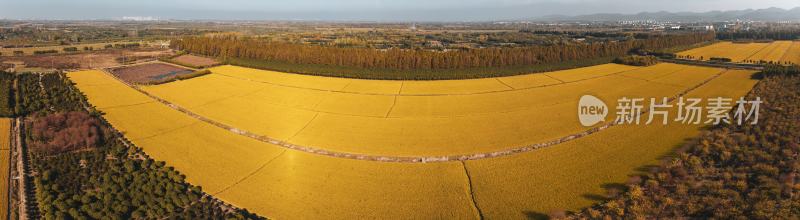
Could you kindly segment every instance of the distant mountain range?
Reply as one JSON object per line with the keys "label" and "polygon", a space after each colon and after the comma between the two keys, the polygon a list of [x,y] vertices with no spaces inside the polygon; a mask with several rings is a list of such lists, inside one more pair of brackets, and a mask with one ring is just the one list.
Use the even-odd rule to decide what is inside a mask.
{"label": "distant mountain range", "polygon": [[723,11],[695,12],[668,12],[664,11],[656,12],[644,12],[636,14],[624,14],[604,13],[574,16],[554,15],[546,16],[532,19],[538,21],[615,21],[638,20],[672,21],[681,22],[707,22],[730,21],[738,19],[743,20],[766,21],[800,21],[800,7],[787,10],[775,7],[763,9],[754,9]]}

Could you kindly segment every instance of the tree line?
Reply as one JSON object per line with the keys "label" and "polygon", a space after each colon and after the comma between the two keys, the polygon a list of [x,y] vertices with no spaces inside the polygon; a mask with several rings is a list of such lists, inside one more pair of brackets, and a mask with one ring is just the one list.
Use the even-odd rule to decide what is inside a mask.
{"label": "tree line", "polygon": [[16,88],[7,85],[0,88],[15,97],[10,108],[15,116],[24,118],[25,124],[22,134],[23,144],[30,147],[31,168],[36,174],[33,181],[38,207],[38,215],[28,217],[47,219],[264,219],[245,210],[229,206],[204,193],[201,187],[189,184],[183,174],[162,162],[151,159],[141,148],[127,145],[120,139],[121,135],[100,117],[101,113],[95,110],[88,111],[82,107],[88,104],[69,79],[62,73],[40,75],[31,73],[9,74],[0,72],[0,81],[10,85],[16,80]]}
{"label": "tree line", "polygon": [[800,39],[800,30],[752,30],[748,31],[724,32],[717,32],[717,38],[721,40],[741,40],[745,39],[750,40],[762,40],[766,39],[773,40],[795,40]]}
{"label": "tree line", "polygon": [[636,66],[649,66],[654,65],[658,63],[658,59],[654,56],[647,56],[631,55],[629,56],[619,57],[613,60],[614,63]]}
{"label": "tree line", "polygon": [[367,69],[415,70],[422,69],[456,69],[508,67],[556,63],[579,60],[621,56],[635,49],[658,50],[679,46],[689,45],[714,40],[715,34],[710,33],[654,34],[643,39],[632,39],[599,43],[578,43],[507,48],[501,47],[439,51],[416,49],[391,49],[379,50],[367,48],[348,48],[269,42],[255,38],[235,36],[189,37],[171,41],[172,48],[209,56],[225,58],[241,58],[265,60],[294,64],[305,64],[352,67]]}

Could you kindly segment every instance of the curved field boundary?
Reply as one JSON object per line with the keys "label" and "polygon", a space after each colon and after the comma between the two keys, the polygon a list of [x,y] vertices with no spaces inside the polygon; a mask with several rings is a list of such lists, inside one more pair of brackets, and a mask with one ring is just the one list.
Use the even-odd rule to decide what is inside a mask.
{"label": "curved field boundary", "polygon": [[[114,76],[104,69],[103,72],[120,82],[133,89],[171,108],[186,114],[191,117],[229,131],[233,133],[267,143],[290,149],[301,151],[314,154],[339,158],[383,162],[414,163],[425,163],[475,160],[507,156],[527,152],[541,148],[552,146],[562,143],[581,138],[617,125],[617,122],[611,122],[577,133],[572,134],[550,141],[504,150],[483,153],[458,155],[428,156],[398,156],[372,155],[351,153],[332,151],[316,147],[297,145],[241,129],[209,119],[147,92]],[[696,85],[685,90],[667,99],[670,102],[702,86],[724,74],[728,70],[724,70]],[[648,111],[643,109],[642,114]]]}
{"label": "curved field boundary", "polygon": [[[495,78],[500,84],[510,88],[503,90],[485,91],[477,92],[442,94],[433,93],[429,94],[393,94],[381,93],[359,92],[346,91],[327,89],[312,88],[278,83],[235,76],[228,74],[212,72],[214,74],[240,80],[266,84],[283,87],[309,90],[325,92],[348,94],[366,95],[385,96],[461,96],[474,95],[498,93],[513,91],[517,91],[547,87],[560,85],[579,82],[594,79],[611,76],[641,69],[644,67],[640,67],[632,69],[613,72],[608,74],[595,76],[572,81],[564,81],[553,77],[544,73],[531,73],[531,75],[540,74],[561,82],[550,84],[519,88],[515,88],[507,85],[500,79],[501,77]],[[489,78],[484,78],[482,79],[464,79],[467,80],[484,80]],[[375,80],[378,81],[391,81],[389,80]],[[349,79],[352,80],[363,80],[361,79]],[[337,77],[326,77],[328,78],[335,78]],[[325,77],[327,76],[316,76],[319,77]],[[404,82],[403,80],[399,80],[400,82]]]}
{"label": "curved field boundary", "polygon": [[[558,102],[550,104],[538,106],[531,106],[518,108],[511,110],[506,110],[494,112],[464,113],[460,114],[444,115],[413,116],[390,116],[392,111],[397,103],[398,96],[425,96],[429,97],[436,96],[444,96],[477,95],[491,93],[495,93],[527,90],[580,82],[607,77],[616,76],[645,81],[651,83],[677,87],[681,88],[685,86],[661,82],[652,81],[687,69],[689,67],[684,67],[670,72],[666,75],[652,79],[646,79],[623,75],[626,73],[640,69],[640,68],[616,72],[604,75],[595,76],[578,80],[538,86],[534,86],[510,90],[496,91],[479,92],[467,94],[456,94],[424,95],[414,94],[404,95],[378,94],[325,90],[311,88],[288,86],[285,87],[291,88],[308,89],[308,90],[346,94],[372,95],[385,96],[391,96],[395,98],[392,105],[385,115],[380,116],[352,114],[321,110],[314,108],[301,107],[288,105],[276,104],[275,105],[296,109],[325,114],[367,118],[391,118],[395,119],[404,118],[458,118],[476,115],[481,115],[499,113],[509,113],[549,107],[557,105],[564,104],[565,102]],[[241,95],[234,95],[204,103],[194,107],[203,107],[208,105],[235,97],[239,97],[246,96],[246,93]],[[268,82],[255,81],[230,76],[231,78],[256,83],[273,84]],[[221,76],[230,77],[223,74],[216,74]],[[275,84],[279,86],[284,86],[281,84]],[[400,89],[402,90],[402,81]]]}

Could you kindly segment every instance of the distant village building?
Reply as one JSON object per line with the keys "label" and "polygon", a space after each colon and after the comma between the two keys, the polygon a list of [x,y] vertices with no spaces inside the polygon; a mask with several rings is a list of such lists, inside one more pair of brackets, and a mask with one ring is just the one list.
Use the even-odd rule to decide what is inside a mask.
{"label": "distant village building", "polygon": [[8,68],[3,71],[10,72],[16,72],[17,69],[21,69],[26,67],[25,63],[22,61],[4,61],[2,66]]}
{"label": "distant village building", "polygon": [[698,25],[696,26],[688,26],[684,29],[688,30],[705,31],[715,30],[713,25]]}
{"label": "distant village building", "polygon": [[162,49],[166,49],[170,47],[169,46],[171,42],[170,40],[155,40],[157,41],[153,41],[150,45],[153,47],[158,47]]}
{"label": "distant village building", "polygon": [[442,42],[434,40],[430,40],[432,41],[428,41],[426,44],[427,47],[436,48],[440,48],[444,47],[444,44]]}

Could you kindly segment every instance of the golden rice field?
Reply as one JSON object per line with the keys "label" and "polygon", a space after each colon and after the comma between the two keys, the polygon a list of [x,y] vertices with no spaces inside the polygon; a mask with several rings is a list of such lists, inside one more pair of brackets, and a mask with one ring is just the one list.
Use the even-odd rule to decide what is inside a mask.
{"label": "golden rice field", "polygon": [[795,41],[786,52],[786,53],[782,60],[780,61],[787,62],[796,64],[800,64],[800,42],[796,41]]}
{"label": "golden rice field", "polygon": [[694,59],[699,59],[708,60],[713,57],[722,57],[729,58],[734,62],[745,62],[746,60],[759,61],[788,62],[800,64],[800,41],[775,41],[771,43],[742,43],[722,42],[711,45],[677,53],[680,56],[690,56]]}
{"label": "golden rice field", "polygon": [[[519,154],[460,162],[410,163],[384,162],[340,158],[291,149],[246,137],[196,119],[153,100],[100,71],[82,71],[67,74],[94,106],[105,113],[104,118],[155,159],[165,161],[187,176],[187,180],[222,200],[270,218],[283,219],[357,218],[408,219],[476,219],[482,216],[491,219],[523,219],[556,209],[573,210],[593,204],[592,195],[603,194],[605,184],[623,182],[640,167],[653,164],[687,138],[698,135],[700,127],[679,124],[661,125],[618,126],[572,141]],[[755,83],[748,72],[669,64],[663,64],[642,68],[610,64],[564,71],[499,78],[445,81],[374,81],[297,75],[228,66],[212,67],[212,74],[188,80],[142,88],[148,92],[215,121],[291,143],[333,151],[392,156],[417,156],[467,154],[502,150],[545,141],[585,130],[576,120],[575,107],[581,94],[593,94],[612,104],[619,96],[653,97],[672,96],[706,80],[712,80],[687,95],[691,97],[742,97]]]}
{"label": "golden rice field", "polygon": [[10,139],[11,123],[10,119],[6,118],[0,118],[0,219],[5,219],[8,215],[10,210],[8,210],[9,206],[9,194],[10,172]]}
{"label": "golden rice field", "polygon": [[[721,69],[665,64],[644,68],[640,68],[611,64],[551,73],[488,79],[434,81],[371,81],[284,74],[271,77],[271,72],[232,66],[212,68],[213,74],[195,79],[142,88],[148,92],[213,120],[238,128],[294,144],[356,154],[406,156],[431,156],[472,154],[505,150],[544,142],[587,130],[578,123],[573,110],[577,104],[577,97],[590,93],[610,102],[625,94],[635,94],[644,97],[670,97],[719,73]],[[372,88],[365,87],[372,82]]]}

